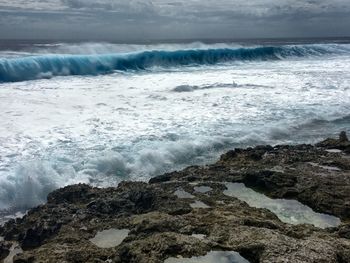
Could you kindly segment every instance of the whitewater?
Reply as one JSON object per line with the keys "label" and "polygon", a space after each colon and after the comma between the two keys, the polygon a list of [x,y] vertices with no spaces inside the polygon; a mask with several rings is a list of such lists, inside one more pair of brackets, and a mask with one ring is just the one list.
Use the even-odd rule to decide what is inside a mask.
{"label": "whitewater", "polygon": [[18,45],[0,45],[0,210],[2,214],[26,210],[45,201],[48,193],[56,189],[70,184],[83,183],[104,187],[116,185],[123,180],[147,180],[153,176],[195,164],[213,163],[222,152],[235,147],[246,147],[260,144],[313,143],[328,136],[333,136],[341,130],[350,131],[350,44],[344,43],[238,45],[233,43],[213,44],[192,43],[188,44],[165,44],[135,45],[104,43],[33,43]]}

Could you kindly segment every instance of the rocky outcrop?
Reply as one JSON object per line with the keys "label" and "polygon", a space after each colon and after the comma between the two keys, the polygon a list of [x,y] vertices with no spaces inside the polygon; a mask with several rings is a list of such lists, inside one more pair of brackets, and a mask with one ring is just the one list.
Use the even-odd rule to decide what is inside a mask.
{"label": "rocky outcrop", "polygon": [[337,149],[342,150],[347,153],[350,153],[350,143],[347,136],[345,132],[341,132],[338,139],[329,138],[317,144],[316,145],[316,146],[325,148],[330,149]]}
{"label": "rocky outcrop", "polygon": [[[14,257],[15,262],[162,262],[170,257],[187,257],[204,255],[213,250],[235,251],[251,262],[350,262],[350,157],[346,152],[349,143],[343,133],[340,139],[336,140],[329,139],[317,145],[275,146],[260,146],[253,148],[233,150],[221,156],[220,160],[213,165],[189,167],[181,171],[165,174],[151,179],[149,183],[137,182],[123,182],[117,187],[102,189],[84,185],[69,186],[49,194],[47,203],[29,211],[24,218],[7,222],[0,230],[7,244],[18,241],[24,252]],[[251,207],[246,203],[236,198],[224,194],[226,187],[224,182],[241,183],[273,198],[295,199],[319,212],[333,215],[342,219],[342,224],[334,228],[321,229],[309,224],[295,225],[284,223],[273,213],[266,209]],[[121,244],[111,248],[101,248],[90,241],[98,232],[112,228],[131,230]],[[5,241],[0,244],[0,255],[6,256],[9,247],[4,247]],[[199,186],[205,186],[206,191],[199,191]]]}
{"label": "rocky outcrop", "polygon": [[10,251],[10,246],[11,246],[10,244],[6,242],[0,241],[0,260],[3,260],[4,259],[9,255]]}

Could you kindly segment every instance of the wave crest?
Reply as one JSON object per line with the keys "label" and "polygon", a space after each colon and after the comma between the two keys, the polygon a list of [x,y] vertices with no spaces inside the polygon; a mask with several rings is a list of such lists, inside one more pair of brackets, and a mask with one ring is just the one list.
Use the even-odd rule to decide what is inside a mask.
{"label": "wave crest", "polygon": [[0,59],[0,82],[13,82],[49,78],[56,76],[85,75],[96,75],[112,73],[114,71],[135,71],[151,69],[154,67],[160,67],[165,68],[174,67],[204,65],[210,65],[235,61],[274,60],[284,59],[288,57],[294,57],[317,56],[328,54],[350,52],[349,48],[339,45],[302,45],[298,46],[266,46],[251,48],[230,48],[208,49],[179,50],[175,51],[163,51],[157,50],[134,53],[94,55],[54,55],[32,56],[20,58],[8,59]]}

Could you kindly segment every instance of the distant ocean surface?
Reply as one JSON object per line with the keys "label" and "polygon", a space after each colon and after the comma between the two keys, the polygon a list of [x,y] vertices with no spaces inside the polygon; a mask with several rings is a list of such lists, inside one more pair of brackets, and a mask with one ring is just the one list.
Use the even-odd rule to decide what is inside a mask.
{"label": "distant ocean surface", "polygon": [[296,40],[244,41],[240,42],[204,43],[199,42],[159,44],[73,43],[66,43],[43,41],[0,41],[0,211],[14,212],[27,209],[45,201],[48,193],[60,187],[72,184],[83,183],[104,187],[116,185],[122,180],[147,180],[153,176],[195,164],[212,163],[220,154],[229,149],[264,144],[280,144],[313,143],[328,136],[335,136],[341,129],[350,132],[350,39],[314,40]]}

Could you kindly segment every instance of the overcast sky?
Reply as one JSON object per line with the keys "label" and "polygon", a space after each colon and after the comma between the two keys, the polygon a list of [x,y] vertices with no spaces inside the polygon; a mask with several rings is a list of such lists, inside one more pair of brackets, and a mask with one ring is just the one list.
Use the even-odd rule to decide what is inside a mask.
{"label": "overcast sky", "polygon": [[124,40],[198,38],[249,38],[302,37],[350,36],[350,0],[188,0],[63,0],[0,0],[0,38],[24,38],[87,39]]}

